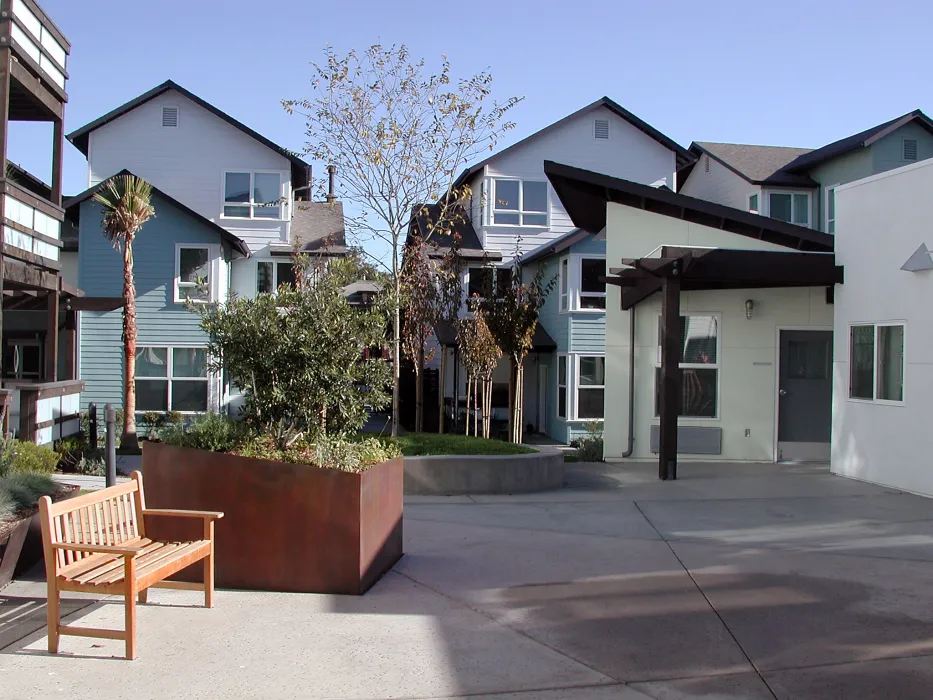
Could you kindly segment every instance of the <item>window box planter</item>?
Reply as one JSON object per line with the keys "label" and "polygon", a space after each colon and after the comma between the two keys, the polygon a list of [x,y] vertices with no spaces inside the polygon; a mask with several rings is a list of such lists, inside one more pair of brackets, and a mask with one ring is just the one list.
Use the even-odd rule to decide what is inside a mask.
{"label": "window box planter", "polygon": [[[216,523],[215,580],[218,587],[293,592],[357,594],[364,593],[402,557],[403,473],[402,457],[378,464],[361,474],[172,446],[153,442],[144,444],[143,462],[147,507],[221,511],[226,515]],[[200,522],[173,522],[165,518],[151,518],[145,524],[155,539],[183,540],[200,538]],[[179,573],[180,580],[200,581],[200,566]]]}
{"label": "window box planter", "polygon": [[[0,589],[11,582],[15,576],[26,572],[40,561],[43,554],[41,538],[41,527],[38,517],[38,505],[30,513],[9,523],[0,524]],[[79,493],[79,487],[72,485],[62,485],[62,490],[52,500],[59,501],[74,497]]]}

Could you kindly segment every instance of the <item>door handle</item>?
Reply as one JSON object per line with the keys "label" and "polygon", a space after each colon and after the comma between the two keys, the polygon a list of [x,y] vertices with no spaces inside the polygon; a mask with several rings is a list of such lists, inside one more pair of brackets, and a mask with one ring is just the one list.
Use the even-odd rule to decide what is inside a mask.
{"label": "door handle", "polygon": [[786,390],[782,389],[779,390],[779,394],[780,396],[784,396],[788,395],[788,392]]}

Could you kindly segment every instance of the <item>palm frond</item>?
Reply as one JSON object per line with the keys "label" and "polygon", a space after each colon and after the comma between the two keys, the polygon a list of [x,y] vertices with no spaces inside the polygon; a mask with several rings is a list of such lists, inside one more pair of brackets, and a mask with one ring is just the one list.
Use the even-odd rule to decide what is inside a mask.
{"label": "palm frond", "polygon": [[94,201],[104,208],[103,225],[104,234],[117,250],[132,242],[138,232],[147,221],[155,216],[155,210],[151,203],[152,187],[148,182],[132,175],[126,174],[111,178],[107,185],[92,196]]}

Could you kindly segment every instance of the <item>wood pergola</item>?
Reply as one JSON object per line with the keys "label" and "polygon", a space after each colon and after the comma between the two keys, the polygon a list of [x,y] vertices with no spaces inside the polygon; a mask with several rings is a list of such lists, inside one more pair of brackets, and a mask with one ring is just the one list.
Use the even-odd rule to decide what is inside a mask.
{"label": "wood pergola", "polygon": [[682,291],[832,286],[843,282],[843,267],[836,265],[833,253],[720,249],[701,249],[664,246],[660,250],[660,256],[621,260],[623,268],[610,268],[605,281],[622,288],[622,310],[629,310],[656,293],[661,292],[661,356],[659,479],[677,479],[678,419],[681,391],[680,358],[682,353],[680,327],[680,296]]}

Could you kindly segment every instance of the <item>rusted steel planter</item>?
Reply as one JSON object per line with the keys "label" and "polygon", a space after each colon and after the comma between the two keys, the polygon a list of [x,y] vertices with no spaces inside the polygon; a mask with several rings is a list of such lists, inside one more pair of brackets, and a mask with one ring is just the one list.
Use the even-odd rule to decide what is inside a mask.
{"label": "rusted steel planter", "polygon": [[[0,589],[10,583],[15,576],[24,573],[41,560],[43,554],[41,538],[41,528],[36,507],[36,511],[15,522],[10,529],[4,528],[4,532],[0,536]],[[56,502],[76,496],[80,490],[78,486],[70,485],[62,485],[62,491],[53,498]]]}
{"label": "rusted steel planter", "polygon": [[[403,459],[392,459],[360,474],[151,443],[143,448],[143,472],[147,507],[222,511],[226,515],[216,523],[215,580],[219,587],[296,592],[363,594],[400,559],[402,552]],[[155,539],[200,539],[200,522],[176,522],[163,518],[149,518],[145,524]],[[184,580],[200,581],[200,570],[192,569],[180,573]]]}

